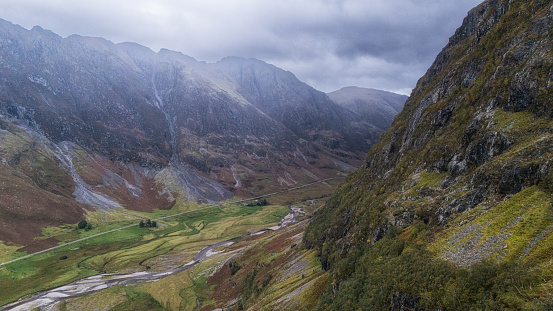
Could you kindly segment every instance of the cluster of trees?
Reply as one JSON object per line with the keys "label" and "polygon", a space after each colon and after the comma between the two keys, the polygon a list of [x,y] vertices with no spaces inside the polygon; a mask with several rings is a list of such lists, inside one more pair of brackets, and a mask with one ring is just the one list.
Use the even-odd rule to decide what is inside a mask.
{"label": "cluster of trees", "polygon": [[92,229],[92,225],[85,220],[81,220],[77,225],[77,229],[85,229],[87,231],[91,229]]}
{"label": "cluster of trees", "polygon": [[157,223],[156,221],[152,221],[149,219],[145,220],[147,221],[142,220],[140,221],[139,226],[141,228],[145,228],[143,227],[149,228],[153,228],[157,227]]}
{"label": "cluster of trees", "polygon": [[269,204],[269,202],[264,198],[260,199],[257,199],[252,201],[245,205],[248,206],[265,206]]}

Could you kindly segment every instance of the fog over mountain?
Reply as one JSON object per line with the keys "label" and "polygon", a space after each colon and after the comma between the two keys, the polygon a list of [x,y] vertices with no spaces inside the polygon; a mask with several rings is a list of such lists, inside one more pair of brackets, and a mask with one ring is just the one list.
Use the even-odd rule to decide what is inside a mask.
{"label": "fog over mountain", "polygon": [[327,94],[331,99],[342,106],[360,114],[371,123],[383,129],[389,128],[395,116],[402,111],[404,104],[408,97],[407,96],[379,90],[370,89],[355,87],[346,87]]}
{"label": "fog over mountain", "polygon": [[416,83],[471,7],[479,4],[481,0],[459,0],[455,1],[381,0],[364,1],[354,0],[331,1],[311,0],[293,1],[243,0],[230,1],[222,0],[201,1],[197,0],[180,1],[174,0],[138,1],[125,0],[111,1],[104,0],[79,2],[68,0],[47,1],[17,0],[0,0],[3,18],[29,29],[37,25],[66,37],[75,34],[105,38],[116,43],[125,42],[137,42],[156,51],[166,48],[182,52],[203,61],[213,62],[228,56],[254,57],[291,71],[302,80],[319,90],[329,92],[350,85],[383,89],[408,95]]}
{"label": "fog over mountain", "polygon": [[[27,221],[21,210],[58,210],[59,214],[43,215],[40,223],[32,224],[36,229],[48,223],[75,221],[87,208],[112,209],[119,206],[139,210],[171,207],[177,199],[204,202],[215,202],[237,196],[250,196],[343,174],[359,166],[366,152],[384,130],[359,114],[336,104],[325,94],[298,80],[293,74],[259,60],[232,57],[213,63],[200,62],[181,53],[163,49],[157,53],[136,43],[115,44],[105,39],[74,35],[64,38],[38,26],[28,30],[6,21],[0,21],[0,114],[2,122],[1,150],[4,187],[1,191],[25,198],[28,193],[44,197],[46,203],[3,200],[0,206],[12,215],[2,219],[14,226]],[[22,243],[32,236],[16,238],[17,232],[8,228],[3,232]],[[24,177],[20,188],[9,181],[15,175]]]}

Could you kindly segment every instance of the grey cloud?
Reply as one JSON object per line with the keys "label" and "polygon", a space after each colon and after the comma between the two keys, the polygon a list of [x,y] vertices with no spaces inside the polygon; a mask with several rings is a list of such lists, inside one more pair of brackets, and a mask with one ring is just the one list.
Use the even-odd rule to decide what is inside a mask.
{"label": "grey cloud", "polygon": [[331,91],[349,85],[378,88],[387,90],[409,92],[461,22],[467,11],[478,4],[480,0],[275,0],[186,0],[108,0],[86,1],[60,0],[43,1],[25,0],[0,0],[3,9],[0,17],[28,28],[38,25],[64,36],[75,33],[88,36],[100,36],[115,42],[133,41],[157,50],[167,48],[182,52],[200,60],[215,61],[226,56],[254,57],[274,64],[294,73],[302,80],[323,91]]}

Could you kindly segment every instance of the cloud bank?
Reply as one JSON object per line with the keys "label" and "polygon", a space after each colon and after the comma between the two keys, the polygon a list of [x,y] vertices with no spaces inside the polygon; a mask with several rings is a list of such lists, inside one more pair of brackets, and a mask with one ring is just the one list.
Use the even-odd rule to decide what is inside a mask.
{"label": "cloud bank", "polygon": [[29,29],[37,25],[64,36],[75,34],[105,38],[114,42],[136,42],[156,50],[166,48],[182,52],[199,60],[211,62],[229,56],[254,57],[293,72],[302,80],[318,89],[326,92],[352,85],[393,91],[408,94],[445,44],[471,8],[479,4],[481,0],[283,0],[276,1],[258,0],[103,0],[89,1],[55,0],[42,1],[28,0],[0,0],[2,11],[0,17]]}

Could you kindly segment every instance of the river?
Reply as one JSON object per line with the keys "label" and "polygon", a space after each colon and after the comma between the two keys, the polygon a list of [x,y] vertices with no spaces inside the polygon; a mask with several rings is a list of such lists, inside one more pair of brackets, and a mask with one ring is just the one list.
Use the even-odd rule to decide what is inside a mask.
{"label": "river", "polygon": [[127,274],[123,274],[113,273],[96,275],[78,280],[63,286],[42,292],[38,292],[28,298],[22,299],[16,302],[0,307],[0,311],[21,311],[32,310],[36,308],[40,308],[40,310],[49,310],[62,300],[87,295],[113,286],[124,285],[133,285],[146,282],[151,282],[156,281],[164,277],[176,274],[184,271],[192,267],[209,256],[219,253],[214,250],[224,246],[229,246],[242,239],[269,230],[277,230],[293,222],[297,221],[296,215],[298,210],[292,207],[290,213],[283,218],[279,225],[265,230],[228,240],[215,243],[204,248],[195,255],[192,261],[182,266],[159,272],[154,272],[146,271]]}

